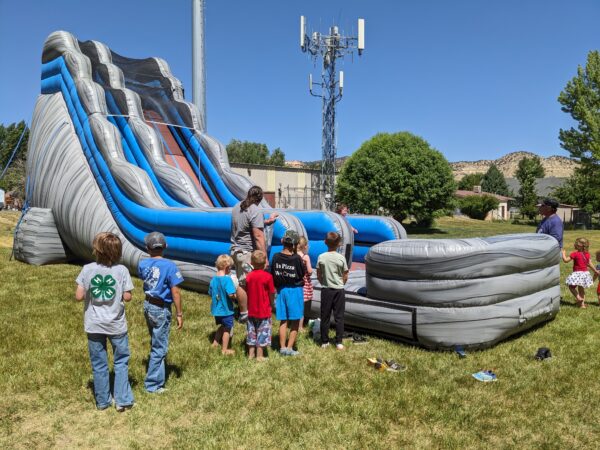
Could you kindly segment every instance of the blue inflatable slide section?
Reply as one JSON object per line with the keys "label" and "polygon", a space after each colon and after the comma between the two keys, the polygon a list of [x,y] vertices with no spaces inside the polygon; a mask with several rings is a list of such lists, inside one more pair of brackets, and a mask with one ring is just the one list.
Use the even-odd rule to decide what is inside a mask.
{"label": "blue inflatable slide section", "polygon": [[[230,242],[231,208],[239,201],[241,196],[233,192],[223,179],[198,138],[198,132],[189,129],[175,106],[169,107],[168,116],[180,121],[169,125],[169,129],[180,152],[198,178],[198,182],[213,204],[202,210],[192,207],[171,193],[168,188],[154,171],[127,119],[127,114],[119,109],[109,86],[102,86],[103,80],[98,72],[94,72],[94,80],[102,87],[109,114],[105,117],[120,134],[120,143],[127,162],[146,172],[162,204],[145,205],[131,198],[112,172],[106,156],[100,149],[91,122],[92,111],[86,111],[86,105],[80,97],[77,85],[63,56],[58,56],[42,65],[42,94],[61,93],[67,106],[71,120],[90,168],[111,213],[124,235],[138,248],[144,249],[143,238],[149,232],[155,230],[163,232],[168,240],[167,256],[179,260],[211,266],[219,254],[229,253]],[[337,231],[344,235],[346,244],[343,250],[349,262],[363,262],[368,249],[376,243],[405,237],[402,227],[390,219],[371,216],[349,216],[346,220],[333,213],[317,211],[283,210],[296,219],[275,221],[270,242],[270,256],[281,249],[281,239],[287,228],[294,227],[294,220],[301,223],[299,231],[307,236],[311,243],[310,250],[311,260],[315,263],[318,255],[326,250],[323,240],[328,231]],[[352,236],[351,226],[359,230],[357,236]],[[272,212],[265,209],[265,214]]]}

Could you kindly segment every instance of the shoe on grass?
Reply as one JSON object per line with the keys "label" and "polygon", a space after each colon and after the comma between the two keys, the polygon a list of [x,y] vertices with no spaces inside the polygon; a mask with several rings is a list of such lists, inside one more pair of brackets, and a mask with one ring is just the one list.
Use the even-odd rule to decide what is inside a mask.
{"label": "shoe on grass", "polygon": [[393,360],[386,360],[385,363],[387,367],[386,369],[387,371],[396,372],[402,372],[406,370],[407,366],[400,364]]}
{"label": "shoe on grass", "polygon": [[484,382],[493,382],[497,381],[497,376],[491,371],[482,371],[472,374],[473,378],[474,378],[479,381]]}
{"label": "shoe on grass", "polygon": [[353,344],[365,344],[369,341],[368,340],[366,337],[356,333],[354,334],[353,335],[352,340]]}
{"label": "shoe on grass", "polygon": [[291,347],[289,350],[288,348],[287,356],[299,356],[300,354],[300,352],[292,349]]}
{"label": "shoe on grass", "polygon": [[147,391],[148,393],[153,394],[162,394],[168,391],[168,389],[163,387],[161,387],[154,391]]}
{"label": "shoe on grass", "polygon": [[283,356],[289,356],[289,353],[290,349],[286,348],[280,348],[279,353]]}
{"label": "shoe on grass", "polygon": [[345,348],[343,344],[339,343],[337,344],[336,345],[336,349],[340,351],[343,351]]}
{"label": "shoe on grass", "polygon": [[329,347],[330,345],[330,343],[323,343],[322,345],[321,343],[321,348],[324,349]]}
{"label": "shoe on grass", "polygon": [[134,404],[129,404],[131,405],[117,405],[116,407],[116,411],[119,412],[123,412],[132,408],[133,408]]}

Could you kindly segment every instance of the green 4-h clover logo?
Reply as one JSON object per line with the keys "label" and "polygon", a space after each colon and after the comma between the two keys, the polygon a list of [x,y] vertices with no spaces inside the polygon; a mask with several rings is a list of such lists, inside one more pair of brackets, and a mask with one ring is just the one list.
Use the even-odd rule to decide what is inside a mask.
{"label": "green 4-h clover logo", "polygon": [[115,287],[116,283],[115,279],[110,275],[103,276],[98,274],[92,278],[91,283],[91,293],[94,299],[105,301],[109,301],[113,299],[116,293]]}

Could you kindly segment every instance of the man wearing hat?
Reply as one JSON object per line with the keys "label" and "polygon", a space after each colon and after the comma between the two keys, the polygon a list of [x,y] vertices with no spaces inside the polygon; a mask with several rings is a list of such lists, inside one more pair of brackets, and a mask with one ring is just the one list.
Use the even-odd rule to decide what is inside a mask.
{"label": "man wearing hat", "polygon": [[539,206],[539,212],[543,217],[543,218],[537,229],[537,233],[547,234],[555,238],[559,244],[559,248],[563,249],[563,223],[556,213],[559,205],[557,200],[550,198],[545,198]]}

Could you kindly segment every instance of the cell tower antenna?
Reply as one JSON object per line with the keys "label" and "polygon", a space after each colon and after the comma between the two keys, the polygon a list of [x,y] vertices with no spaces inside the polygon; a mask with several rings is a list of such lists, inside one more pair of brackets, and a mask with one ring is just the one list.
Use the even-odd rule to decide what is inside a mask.
{"label": "cell tower antenna", "polygon": [[[365,22],[363,18],[358,18],[358,37],[345,36],[340,34],[337,26],[330,27],[328,36],[315,31],[309,36],[306,30],[306,17],[300,16],[300,47],[303,52],[308,52],[315,61],[319,56],[323,60],[320,84],[312,81],[312,74],[309,75],[309,91],[311,95],[322,98],[322,153],[321,170],[326,209],[331,210],[335,207],[335,181],[336,141],[335,106],[342,98],[344,83],[344,74],[340,71],[338,80],[336,72],[336,59],[352,53],[356,49],[360,57],[365,47],[364,30]],[[320,86],[320,93],[314,93],[313,85]]]}

